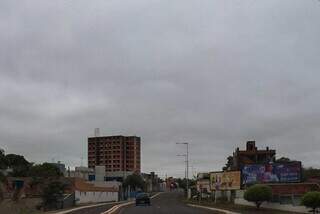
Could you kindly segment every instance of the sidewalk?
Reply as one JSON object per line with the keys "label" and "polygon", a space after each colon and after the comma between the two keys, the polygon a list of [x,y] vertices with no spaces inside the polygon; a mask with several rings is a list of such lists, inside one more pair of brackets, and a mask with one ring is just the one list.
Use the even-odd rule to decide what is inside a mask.
{"label": "sidewalk", "polygon": [[[211,201],[202,201],[199,203],[198,201],[194,201],[190,200],[191,201],[185,201],[186,204],[190,206],[197,206],[200,208],[205,208],[218,211],[218,213],[220,209],[224,213],[232,213],[251,214],[256,214],[258,210],[254,207],[250,206],[238,205],[231,203],[215,203]],[[276,214],[292,214],[297,212],[295,212],[284,211],[272,209],[260,208],[259,213],[262,214],[271,214],[269,213]]]}

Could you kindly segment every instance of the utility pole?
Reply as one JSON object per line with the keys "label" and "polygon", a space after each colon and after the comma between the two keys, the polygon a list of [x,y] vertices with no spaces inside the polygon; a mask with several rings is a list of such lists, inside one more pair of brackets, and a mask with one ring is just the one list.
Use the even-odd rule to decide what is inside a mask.
{"label": "utility pole", "polygon": [[186,178],[187,194],[187,199],[189,196],[189,143],[187,142],[178,142],[175,144],[179,144],[186,145],[186,155],[185,153],[186,157]]}
{"label": "utility pole", "polygon": [[184,176],[186,180],[187,178],[187,155],[185,154],[179,154],[176,156],[181,156],[185,158],[184,162],[185,166],[184,175],[186,176]]}

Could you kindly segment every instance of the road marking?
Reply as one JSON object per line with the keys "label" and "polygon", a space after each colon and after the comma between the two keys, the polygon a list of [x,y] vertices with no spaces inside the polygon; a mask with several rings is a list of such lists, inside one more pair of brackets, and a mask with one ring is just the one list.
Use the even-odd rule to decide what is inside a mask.
{"label": "road marking", "polygon": [[216,211],[222,212],[226,214],[241,214],[239,213],[230,211],[216,208],[204,206],[192,204],[186,204],[189,206],[199,208],[211,210]]}
{"label": "road marking", "polygon": [[[130,201],[130,202],[125,203],[113,206],[113,207],[106,211],[101,213],[102,214],[112,214],[118,210],[118,209],[129,205],[134,204],[134,201]],[[156,194],[151,197],[150,198],[152,199],[156,197],[162,193],[158,193]]]}
{"label": "road marking", "polygon": [[75,211],[84,209],[89,208],[102,206],[107,205],[119,203],[120,202],[107,202],[109,203],[104,203],[96,204],[92,205],[84,206],[79,207],[67,210],[53,213],[51,214],[67,214],[67,213]]}

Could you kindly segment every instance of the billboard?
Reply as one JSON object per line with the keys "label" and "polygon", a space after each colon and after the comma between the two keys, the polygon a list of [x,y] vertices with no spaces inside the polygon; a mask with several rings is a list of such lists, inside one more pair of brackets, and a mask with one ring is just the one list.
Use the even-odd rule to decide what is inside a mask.
{"label": "billboard", "polygon": [[298,162],[281,163],[263,164],[259,164],[245,165],[242,169],[242,183],[244,184],[263,183],[281,183],[296,182],[300,182],[301,178],[301,162],[296,161]]}
{"label": "billboard", "polygon": [[209,179],[207,180],[198,180],[196,186],[197,184],[197,191],[200,192],[210,192],[210,181]]}
{"label": "billboard", "polygon": [[210,175],[209,173],[198,173],[197,175],[197,179],[208,179],[209,181]]}
{"label": "billboard", "polygon": [[211,172],[210,175],[210,182],[211,190],[233,190],[240,189],[240,171],[231,171],[227,172]]}

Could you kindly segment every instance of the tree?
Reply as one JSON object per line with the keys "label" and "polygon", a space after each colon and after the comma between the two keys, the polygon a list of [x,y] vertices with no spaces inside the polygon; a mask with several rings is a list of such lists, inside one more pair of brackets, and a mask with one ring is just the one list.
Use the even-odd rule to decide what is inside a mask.
{"label": "tree", "polygon": [[293,161],[286,157],[282,157],[278,159],[274,162],[279,163],[287,163]]}
{"label": "tree", "polygon": [[60,199],[63,198],[63,194],[66,187],[67,186],[63,183],[59,181],[51,181],[43,190],[42,198],[43,202],[43,206],[46,208],[58,208],[56,207]]}
{"label": "tree", "polygon": [[141,176],[138,174],[134,174],[127,176],[127,177],[124,182],[123,185],[126,189],[129,185],[131,189],[136,190],[139,188],[142,189],[144,188],[144,183],[145,183]]}
{"label": "tree", "polygon": [[7,167],[7,162],[5,156],[4,150],[0,149],[0,169],[6,169]]}
{"label": "tree", "polygon": [[309,167],[311,168],[302,168],[302,180],[305,181],[306,181],[311,178],[320,178],[320,169]]}
{"label": "tree", "polygon": [[221,169],[223,169],[223,171],[230,170],[233,165],[233,156],[228,156],[227,158],[227,162],[225,166]]}
{"label": "tree", "polygon": [[5,176],[1,173],[3,172],[0,172],[0,204],[1,202],[4,198],[2,186],[2,184],[5,180]]}
{"label": "tree", "polygon": [[269,186],[257,184],[250,187],[245,191],[244,195],[244,199],[248,201],[253,202],[256,204],[257,209],[259,209],[261,205],[264,201],[270,201],[272,197],[272,190]]}
{"label": "tree", "polygon": [[314,191],[312,191],[307,193],[302,197],[301,202],[301,204],[307,207],[312,208],[312,212],[315,213],[316,213],[318,208],[320,208],[320,192]]}
{"label": "tree", "polygon": [[32,165],[32,164],[27,161],[23,156],[14,154],[9,154],[5,156],[6,163],[8,168],[12,168],[13,172],[12,171],[11,176],[20,177],[26,177],[28,174],[29,170]]}
{"label": "tree", "polygon": [[62,174],[59,169],[58,167],[53,164],[49,163],[44,163],[42,164],[34,165],[30,168],[29,175],[29,176],[34,177],[40,177],[44,178],[53,177],[58,177],[62,176]]}

